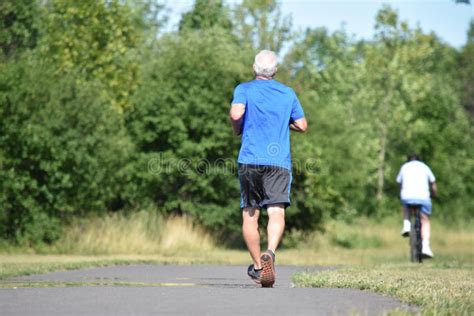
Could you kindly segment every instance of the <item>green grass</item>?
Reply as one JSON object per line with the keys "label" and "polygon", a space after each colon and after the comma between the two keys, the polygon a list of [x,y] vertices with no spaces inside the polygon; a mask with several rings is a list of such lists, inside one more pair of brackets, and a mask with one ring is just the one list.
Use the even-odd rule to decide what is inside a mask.
{"label": "green grass", "polygon": [[327,261],[336,260],[341,264],[339,269],[314,274],[300,273],[294,276],[295,285],[302,287],[319,287],[352,288],[382,293],[395,297],[406,303],[420,306],[422,315],[474,315],[474,233],[473,226],[468,223],[457,227],[446,227],[436,221],[432,221],[432,247],[436,257],[431,261],[425,261],[421,264],[409,264],[408,240],[399,236],[400,220],[392,219],[379,223],[366,219],[360,219],[351,225],[338,222],[328,223],[326,234],[314,233],[300,246],[301,250],[317,247],[320,254],[328,257]]}
{"label": "green grass", "polygon": [[352,288],[372,291],[389,295],[398,298],[403,302],[420,306],[424,315],[474,315],[474,279],[472,266],[462,266],[455,268],[442,268],[436,267],[436,263],[425,263],[421,264],[387,264],[383,265],[350,267],[332,271],[327,271],[316,274],[299,273],[294,276],[294,281],[297,286],[304,287],[319,287]]}

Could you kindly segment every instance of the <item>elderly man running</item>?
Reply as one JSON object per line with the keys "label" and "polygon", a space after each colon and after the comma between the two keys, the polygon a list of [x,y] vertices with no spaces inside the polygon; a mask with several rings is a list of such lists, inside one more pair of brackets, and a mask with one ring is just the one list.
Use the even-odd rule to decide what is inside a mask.
{"label": "elderly man running", "polygon": [[[241,204],[243,219],[243,236],[253,262],[248,269],[248,275],[257,283],[265,287],[272,287],[275,281],[275,271],[274,267],[275,253],[284,231],[285,223],[285,208],[290,205],[291,166],[290,145],[290,129],[299,132],[306,132],[307,124],[302,107],[295,93],[292,89],[273,79],[277,69],[277,57],[273,51],[263,50],[256,55],[253,67],[256,76],[254,80],[240,84],[235,89],[230,114],[233,130],[236,135],[242,135],[242,142],[238,159],[239,167],[238,171],[241,189]],[[268,250],[261,254],[260,247],[260,237],[258,227],[259,212],[262,208],[267,210],[269,220],[267,228],[268,240]]]}

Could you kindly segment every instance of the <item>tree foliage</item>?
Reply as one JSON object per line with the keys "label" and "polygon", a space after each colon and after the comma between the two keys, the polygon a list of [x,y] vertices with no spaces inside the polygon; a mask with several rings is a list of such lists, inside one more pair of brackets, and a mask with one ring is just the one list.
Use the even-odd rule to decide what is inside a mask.
{"label": "tree foliage", "polygon": [[292,135],[293,176],[292,205],[287,211],[287,229],[303,230],[319,229],[326,217],[349,219],[358,215],[381,216],[398,211],[398,187],[394,180],[407,152],[417,151],[432,168],[438,180],[442,202],[435,204],[435,216],[461,220],[472,216],[474,185],[474,154],[472,114],[473,23],[465,46],[460,51],[444,43],[434,33],[426,34],[399,19],[397,12],[386,6],[381,8],[376,19],[374,39],[360,42],[341,30],[331,33],[323,28],[309,29],[298,35],[291,30],[291,18],[285,17],[277,0],[247,1],[231,6],[220,0],[197,0],[191,10],[183,15],[177,31],[162,32],[163,19],[161,6],[152,1],[62,1],[6,1],[0,4],[2,56],[0,60],[0,237],[21,243],[52,242],[60,235],[62,226],[74,217],[111,211],[130,212],[153,205],[164,214],[188,214],[232,245],[240,240],[239,184],[236,173],[236,159],[240,140],[232,135],[227,117],[233,89],[238,83],[253,79],[252,64],[255,52],[264,48],[286,53],[276,78],[296,89],[310,124],[307,135]]}
{"label": "tree foliage", "polygon": [[86,0],[82,1],[54,0],[48,0],[42,8],[44,18],[42,22],[42,34],[40,44],[40,50],[43,59],[47,60],[55,65],[58,75],[66,74],[74,70],[79,70],[85,77],[77,83],[80,84],[92,80],[103,81],[104,93],[116,107],[120,111],[129,105],[129,99],[136,87],[136,74],[139,66],[136,61],[138,47],[141,42],[141,30],[137,27],[134,13],[128,5],[121,4],[119,0],[109,1]]}
{"label": "tree foliage", "polygon": [[459,59],[457,67],[459,75],[460,81],[460,90],[461,100],[462,104],[471,117],[471,120],[474,116],[474,18],[470,23],[470,27],[468,32],[467,41],[466,45],[462,49],[459,55]]}
{"label": "tree foliage", "polygon": [[[446,69],[455,59],[452,50],[448,49],[433,35],[425,35],[418,29],[409,29],[407,24],[399,21],[396,13],[387,7],[380,11],[377,20],[377,33],[375,42],[355,42],[342,32],[328,33],[324,29],[308,30],[287,57],[286,62],[291,69],[292,76],[290,80],[302,96],[311,127],[307,138],[301,139],[301,147],[296,143],[297,156],[303,159],[310,153],[317,158],[316,173],[303,173],[296,185],[297,197],[304,197],[296,210],[309,212],[317,209],[320,217],[324,215],[345,217],[356,214],[381,214],[398,209],[395,204],[399,189],[394,180],[406,154],[416,150],[433,168],[442,184],[441,190],[445,207],[459,209],[458,202],[472,190],[472,186],[467,184],[454,176],[459,176],[467,180],[472,172],[472,160],[467,158],[472,149],[472,129],[461,109],[452,76]],[[453,212],[443,215],[449,217]],[[457,215],[467,214],[461,211]]]}
{"label": "tree foliage", "polygon": [[[152,54],[156,57],[145,64],[143,83],[137,92],[133,109],[127,112],[127,125],[139,151],[135,169],[149,169],[138,179],[129,179],[131,184],[142,183],[136,188],[139,198],[152,198],[165,213],[177,212],[191,214],[207,227],[222,231],[238,225],[236,209],[239,199],[239,189],[232,166],[233,159],[237,152],[237,142],[230,132],[228,117],[229,99],[236,84],[248,77],[250,70],[236,44],[232,44],[232,38],[222,29],[217,28],[204,33],[193,31],[183,33],[178,37],[166,37]],[[176,59],[176,51],[182,52]],[[146,196],[142,196],[142,192],[150,192]]]}
{"label": "tree foliage", "polygon": [[179,31],[194,30],[206,30],[215,27],[219,27],[227,30],[231,29],[232,25],[227,10],[229,9],[224,5],[222,0],[196,0],[192,10],[183,14],[179,24]]}
{"label": "tree foliage", "polygon": [[121,118],[101,94],[100,83],[92,81],[81,87],[75,84],[77,78],[72,73],[58,81],[52,73],[50,65],[39,63],[34,60],[26,60],[21,63],[3,65],[1,70],[0,95],[0,144],[2,160],[0,162],[0,182],[2,186],[0,193],[0,232],[3,236],[25,243],[29,241],[46,242],[54,241],[60,234],[60,220],[67,221],[72,215],[83,215],[89,212],[102,213],[114,198],[119,186],[117,172],[127,158],[130,146],[121,124]]}
{"label": "tree foliage", "polygon": [[292,34],[291,29],[292,22],[290,16],[284,16],[279,4],[276,0],[244,0],[241,5],[236,7],[233,12],[234,33],[240,40],[241,46],[252,47],[256,50],[265,49],[269,49],[279,53],[286,42],[290,40]]}
{"label": "tree foliage", "polygon": [[2,51],[2,57],[6,58],[14,56],[23,50],[35,47],[38,37],[38,6],[35,1],[23,0],[3,0],[0,4],[0,19],[1,23],[0,32],[0,47]]}

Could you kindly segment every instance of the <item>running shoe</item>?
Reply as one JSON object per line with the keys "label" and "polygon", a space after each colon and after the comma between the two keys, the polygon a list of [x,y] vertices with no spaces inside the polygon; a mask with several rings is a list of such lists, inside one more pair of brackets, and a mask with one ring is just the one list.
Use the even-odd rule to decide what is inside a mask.
{"label": "running shoe", "polygon": [[260,276],[260,280],[262,287],[273,287],[273,285],[275,281],[275,272],[274,263],[275,255],[271,250],[267,250],[266,252],[261,255],[261,261],[263,270],[262,271]]}
{"label": "running shoe", "polygon": [[248,268],[247,274],[255,283],[260,284],[261,284],[260,277],[261,279],[261,274],[263,269],[256,270],[253,263]]}

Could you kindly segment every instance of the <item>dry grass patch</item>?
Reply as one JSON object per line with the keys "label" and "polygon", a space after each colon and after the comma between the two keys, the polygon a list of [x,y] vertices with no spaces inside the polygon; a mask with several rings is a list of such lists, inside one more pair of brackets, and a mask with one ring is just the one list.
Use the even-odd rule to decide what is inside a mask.
{"label": "dry grass patch", "polygon": [[116,254],[156,254],[177,253],[185,251],[195,252],[212,250],[216,247],[210,235],[203,230],[199,225],[194,224],[190,218],[184,216],[180,217],[176,216],[165,218],[152,211],[142,211],[127,216],[119,214],[114,214],[100,218],[78,221],[66,229],[63,237],[51,248],[44,251],[67,254],[105,255]]}
{"label": "dry grass patch", "polygon": [[[378,263],[382,264],[391,263],[406,263],[410,261],[408,239],[400,237],[401,221],[397,218],[390,218],[382,222],[378,222],[365,218],[360,218],[351,223],[329,221],[325,227],[325,232],[316,231],[307,236],[304,242],[300,243],[294,250],[290,250],[286,253],[293,255],[287,257],[285,261],[291,264],[304,260],[304,264],[335,265],[364,265]],[[467,224],[461,227],[452,227],[444,226],[439,222],[433,219],[431,244],[436,257],[435,261],[442,265],[459,262],[472,262],[474,257],[474,226]],[[293,259],[292,257],[300,256],[303,252],[306,259]]]}

